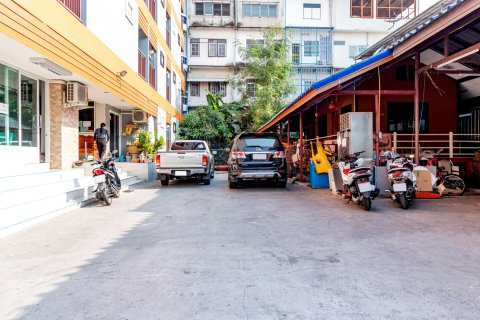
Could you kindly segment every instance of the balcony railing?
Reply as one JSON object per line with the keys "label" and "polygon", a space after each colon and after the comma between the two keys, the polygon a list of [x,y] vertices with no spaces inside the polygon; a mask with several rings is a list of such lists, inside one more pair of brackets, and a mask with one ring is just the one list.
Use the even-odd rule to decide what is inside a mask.
{"label": "balcony railing", "polygon": [[81,19],[81,0],[57,0],[61,3],[71,11],[77,18]]}
{"label": "balcony railing", "polygon": [[146,58],[144,54],[139,50],[138,53],[138,72],[145,80],[146,78]]}
{"label": "balcony railing", "polygon": [[154,88],[156,88],[156,70],[154,66],[150,64],[149,67],[149,81],[150,85]]}
{"label": "balcony railing", "polygon": [[167,44],[169,48],[171,47],[170,38],[170,32],[167,28],[166,33],[166,37],[165,39]]}
{"label": "balcony railing", "polygon": [[156,0],[149,0],[149,2],[148,7],[151,14],[154,20],[155,22],[156,20],[156,10],[157,12],[156,7]]}

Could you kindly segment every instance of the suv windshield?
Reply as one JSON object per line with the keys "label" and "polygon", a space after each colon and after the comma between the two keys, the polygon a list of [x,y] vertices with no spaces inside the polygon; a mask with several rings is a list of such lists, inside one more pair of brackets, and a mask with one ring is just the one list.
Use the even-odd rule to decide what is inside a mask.
{"label": "suv windshield", "polygon": [[171,150],[206,150],[206,148],[203,142],[187,141],[180,141],[173,143],[171,147]]}
{"label": "suv windshield", "polygon": [[245,136],[247,137],[242,137],[238,139],[236,146],[237,151],[264,151],[279,150],[283,150],[282,146],[278,139],[274,137],[263,137]]}

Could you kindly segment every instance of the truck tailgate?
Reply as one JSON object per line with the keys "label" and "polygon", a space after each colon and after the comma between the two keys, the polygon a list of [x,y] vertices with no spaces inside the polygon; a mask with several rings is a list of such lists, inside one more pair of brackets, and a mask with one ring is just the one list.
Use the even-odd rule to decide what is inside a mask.
{"label": "truck tailgate", "polygon": [[160,153],[161,159],[161,163],[160,168],[195,168],[202,167],[202,158],[203,152],[187,151],[170,151],[166,152]]}

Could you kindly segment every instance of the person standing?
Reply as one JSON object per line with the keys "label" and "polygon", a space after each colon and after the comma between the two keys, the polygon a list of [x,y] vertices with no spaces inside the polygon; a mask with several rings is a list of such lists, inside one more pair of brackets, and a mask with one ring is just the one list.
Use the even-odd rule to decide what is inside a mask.
{"label": "person standing", "polygon": [[97,128],[94,133],[94,139],[96,143],[98,152],[99,154],[99,159],[102,160],[104,156],[106,151],[107,143],[108,143],[110,138],[108,129],[103,128],[106,126],[105,123],[101,123],[100,128]]}

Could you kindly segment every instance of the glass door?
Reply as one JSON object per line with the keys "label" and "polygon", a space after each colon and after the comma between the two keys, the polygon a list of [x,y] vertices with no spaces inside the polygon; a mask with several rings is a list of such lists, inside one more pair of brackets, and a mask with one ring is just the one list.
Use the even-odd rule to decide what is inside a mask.
{"label": "glass door", "polygon": [[0,145],[18,146],[19,142],[19,116],[18,93],[18,84],[19,86],[18,77],[19,75],[17,70],[8,67],[4,65],[0,64]]}
{"label": "glass door", "polygon": [[21,77],[21,88],[20,99],[21,111],[20,115],[21,123],[21,145],[25,147],[38,147],[39,131],[38,120],[38,85],[37,80],[32,79],[23,75]]}

